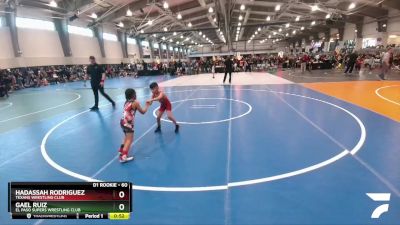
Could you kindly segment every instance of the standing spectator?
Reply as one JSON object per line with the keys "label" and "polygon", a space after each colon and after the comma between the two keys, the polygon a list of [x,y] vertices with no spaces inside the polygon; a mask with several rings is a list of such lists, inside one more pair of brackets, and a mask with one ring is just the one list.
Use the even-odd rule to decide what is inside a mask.
{"label": "standing spectator", "polygon": [[390,47],[386,53],[384,53],[382,60],[382,64],[381,73],[378,75],[381,80],[386,80],[386,76],[390,69],[393,63],[393,49],[391,48]]}
{"label": "standing spectator", "polygon": [[212,62],[212,67],[211,71],[212,69],[213,78],[214,80],[215,76],[215,62]]}
{"label": "standing spectator", "polygon": [[229,74],[229,82],[231,85],[231,78],[233,67],[233,63],[231,59],[230,60],[230,56],[227,56],[226,60],[225,61],[225,73],[223,82],[224,84],[226,79],[228,72]]}
{"label": "standing spectator", "polygon": [[304,73],[306,71],[307,65],[310,60],[309,56],[308,56],[305,52],[301,58],[300,63],[301,61],[301,72]]}

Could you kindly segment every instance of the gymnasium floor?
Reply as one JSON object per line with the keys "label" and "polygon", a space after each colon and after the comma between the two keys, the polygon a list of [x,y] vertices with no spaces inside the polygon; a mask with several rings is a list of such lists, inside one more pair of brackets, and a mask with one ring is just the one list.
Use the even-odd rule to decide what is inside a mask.
{"label": "gymnasium floor", "polygon": [[[233,85],[221,85],[221,73],[213,80],[209,74],[171,79],[165,76],[155,77],[113,79],[106,82],[107,92],[118,101],[115,111],[101,96],[101,111],[92,113],[87,110],[93,103],[93,95],[89,87],[84,87],[82,82],[14,92],[10,98],[0,100],[0,199],[4,202],[0,206],[0,224],[218,224],[353,224],[400,224],[400,81],[377,81],[297,83],[267,73],[236,73],[233,78]],[[133,213],[129,221],[99,221],[11,220],[7,212],[7,181],[90,181],[94,180],[109,181],[130,181],[134,183]],[[154,103],[148,113],[136,117],[135,141],[133,149],[136,160],[122,165],[117,161],[116,150],[120,145],[122,134],[119,124],[124,99],[123,92],[126,87],[135,87],[141,102],[149,98],[150,92],[147,86],[153,80],[160,82],[173,104],[174,115],[182,125],[180,134],[175,134],[171,123],[163,121],[161,134],[154,134],[155,122],[153,112],[159,105]],[[365,193],[391,193],[389,210],[378,219],[371,219],[372,212],[384,202],[374,202]]]}

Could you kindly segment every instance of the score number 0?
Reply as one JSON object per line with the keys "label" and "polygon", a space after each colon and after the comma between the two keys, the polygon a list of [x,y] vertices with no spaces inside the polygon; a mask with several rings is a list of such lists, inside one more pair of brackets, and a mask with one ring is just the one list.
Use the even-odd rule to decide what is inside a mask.
{"label": "score number 0", "polygon": [[[124,191],[120,191],[118,195],[119,197],[119,198],[123,199],[125,196],[125,192]],[[122,211],[125,209],[125,205],[121,203],[120,205],[119,203],[119,210]]]}

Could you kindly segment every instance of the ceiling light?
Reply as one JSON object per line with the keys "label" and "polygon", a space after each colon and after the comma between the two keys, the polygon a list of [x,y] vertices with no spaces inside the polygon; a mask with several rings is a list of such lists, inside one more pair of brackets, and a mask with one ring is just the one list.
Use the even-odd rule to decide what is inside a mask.
{"label": "ceiling light", "polygon": [[163,40],[167,39],[163,36],[162,39]]}
{"label": "ceiling light", "polygon": [[158,35],[154,34],[153,33],[153,37],[156,37]]}
{"label": "ceiling light", "polygon": [[242,11],[246,10],[245,9],[245,5],[243,4],[241,4],[240,9]]}
{"label": "ceiling light", "polygon": [[311,27],[312,26],[316,24],[316,21],[312,21],[311,23]]}
{"label": "ceiling light", "polygon": [[239,19],[240,22],[243,18],[243,16],[241,14],[238,19]]}
{"label": "ceiling light", "polygon": [[206,36],[205,37],[204,33],[202,37],[205,38]]}
{"label": "ceiling light", "polygon": [[289,34],[287,32],[285,36],[289,36]]}
{"label": "ceiling light", "polygon": [[163,30],[165,31],[163,32],[165,32],[169,31],[168,30],[167,26],[166,28],[165,26]]}
{"label": "ceiling light", "polygon": [[278,32],[273,32],[273,35],[276,35],[277,33]]}
{"label": "ceiling light", "polygon": [[281,28],[277,31],[282,32],[282,28]]}
{"label": "ceiling light", "polygon": [[351,3],[348,7],[349,10],[353,9],[357,6],[356,5],[353,1],[353,3]]}
{"label": "ceiling light", "polygon": [[382,27],[386,27],[386,24],[383,24]]}
{"label": "ceiling light", "polygon": [[331,17],[331,14],[328,13],[325,18],[328,19]]}
{"label": "ceiling light", "polygon": [[144,30],[141,30],[140,33],[144,33]]}
{"label": "ceiling light", "polygon": [[240,21],[238,24],[239,28],[241,25]]}
{"label": "ceiling light", "polygon": [[173,32],[173,35],[176,36],[178,34],[175,32]]}
{"label": "ceiling light", "polygon": [[301,28],[301,30],[304,30],[305,29],[303,25]]}
{"label": "ceiling light", "polygon": [[126,13],[126,16],[131,17],[133,14],[131,10],[129,8]]}
{"label": "ceiling light", "polygon": [[288,23],[284,26],[287,28],[289,28],[290,24],[291,23]]}
{"label": "ceiling light", "polygon": [[297,16],[295,20],[295,21],[299,21],[300,20],[300,16]]}
{"label": "ceiling light", "polygon": [[90,17],[94,18],[92,19],[97,19],[98,18],[97,14],[93,12]]}
{"label": "ceiling light", "polygon": [[269,35],[268,38],[271,38],[271,35]]}
{"label": "ceiling light", "polygon": [[178,20],[182,19],[182,17],[181,13],[178,13],[177,18]]}
{"label": "ceiling light", "polygon": [[199,35],[202,35],[202,32],[200,30]]}
{"label": "ceiling light", "polygon": [[212,20],[215,22],[217,21],[216,17]]}
{"label": "ceiling light", "polygon": [[279,4],[275,6],[275,11],[279,11],[281,9],[281,5]]}
{"label": "ceiling light", "polygon": [[190,21],[188,24],[188,27],[192,27],[192,23]]}
{"label": "ceiling light", "polygon": [[240,27],[237,27],[238,32],[240,29]]}
{"label": "ceiling light", "polygon": [[355,32],[356,33],[359,31],[356,29]]}
{"label": "ceiling light", "polygon": [[209,13],[213,13],[214,11],[212,7],[209,7],[208,11]]}
{"label": "ceiling light", "polygon": [[169,42],[173,42],[173,40],[171,39],[169,39]]}
{"label": "ceiling light", "polygon": [[296,30],[294,30],[293,29],[292,34],[296,34]]}
{"label": "ceiling light", "polygon": [[259,26],[258,31],[261,31],[261,28]]}
{"label": "ceiling light", "polygon": [[184,38],[182,34],[180,37],[182,40]]}
{"label": "ceiling light", "polygon": [[49,6],[52,7],[57,7],[58,5],[56,1],[52,0],[51,2],[50,0]]}
{"label": "ceiling light", "polygon": [[270,21],[271,19],[270,15],[269,17],[268,15],[266,18],[266,21]]}
{"label": "ceiling light", "polygon": [[169,4],[165,1],[164,0],[163,7],[164,9],[168,9],[169,8]]}
{"label": "ceiling light", "polygon": [[397,38],[397,35],[389,35],[389,38]]}
{"label": "ceiling light", "polygon": [[148,25],[152,25],[153,24],[153,20],[149,20],[148,23]]}
{"label": "ceiling light", "polygon": [[124,25],[122,21],[120,22],[119,22],[118,26],[120,27],[124,27]]}
{"label": "ceiling light", "polygon": [[312,6],[311,7],[311,11],[315,11],[319,10],[319,9],[318,5],[314,5]]}

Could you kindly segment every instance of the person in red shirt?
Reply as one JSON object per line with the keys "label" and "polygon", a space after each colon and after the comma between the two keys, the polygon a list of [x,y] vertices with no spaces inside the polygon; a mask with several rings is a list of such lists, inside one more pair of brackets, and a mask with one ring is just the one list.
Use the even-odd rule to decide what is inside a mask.
{"label": "person in red shirt", "polygon": [[154,82],[150,84],[150,88],[153,94],[152,99],[149,100],[148,103],[152,104],[153,101],[159,101],[160,103],[161,104],[157,114],[157,125],[158,125],[155,131],[155,133],[161,132],[161,118],[165,111],[167,112],[168,119],[172,121],[175,125],[175,133],[179,133],[179,126],[172,113],[172,107],[171,103],[168,98],[163,92],[159,90],[159,85],[155,82]]}
{"label": "person in red shirt", "polygon": [[304,52],[303,57],[302,55],[300,62],[301,60],[301,72],[304,73],[306,71],[307,65],[309,61],[310,60],[308,55],[305,53]]}

